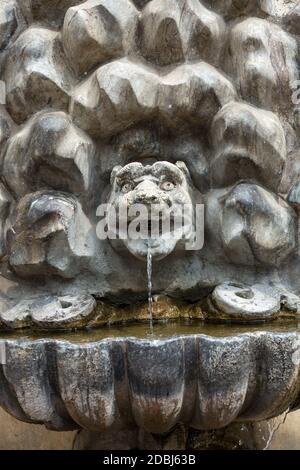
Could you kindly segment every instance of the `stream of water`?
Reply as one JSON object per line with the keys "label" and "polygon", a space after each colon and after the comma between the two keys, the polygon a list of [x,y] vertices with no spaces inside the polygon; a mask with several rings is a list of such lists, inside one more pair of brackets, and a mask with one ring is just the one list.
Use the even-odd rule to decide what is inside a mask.
{"label": "stream of water", "polygon": [[147,258],[147,271],[148,291],[148,309],[149,317],[150,329],[152,335],[153,333],[153,309],[152,288],[152,256],[151,249],[152,248],[148,247]]}

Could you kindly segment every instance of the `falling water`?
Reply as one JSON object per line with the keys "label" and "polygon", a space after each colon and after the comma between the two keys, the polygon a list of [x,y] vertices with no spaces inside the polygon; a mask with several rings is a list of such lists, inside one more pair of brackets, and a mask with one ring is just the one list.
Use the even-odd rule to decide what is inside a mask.
{"label": "falling water", "polygon": [[147,260],[147,270],[148,290],[148,310],[150,326],[151,333],[153,334],[153,311],[152,306],[153,302],[152,295],[152,256],[151,249],[152,248],[148,247]]}

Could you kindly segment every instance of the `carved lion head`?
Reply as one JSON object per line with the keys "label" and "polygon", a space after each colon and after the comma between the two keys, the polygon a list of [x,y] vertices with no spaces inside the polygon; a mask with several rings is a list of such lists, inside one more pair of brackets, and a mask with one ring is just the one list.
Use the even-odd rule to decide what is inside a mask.
{"label": "carved lion head", "polygon": [[[135,256],[142,259],[146,258],[149,248],[154,258],[162,259],[181,246],[183,241],[192,238],[194,231],[193,202],[193,188],[187,166],[182,162],[173,163],[164,162],[157,162],[152,165],[144,165],[138,162],[131,163],[123,167],[119,166],[115,167],[111,176],[111,182],[112,188],[108,199],[109,207],[118,215],[119,225],[116,229],[117,240],[112,240],[115,247],[120,248],[125,248]],[[175,222],[184,215],[185,219],[182,225]],[[136,227],[140,236],[134,234]]]}

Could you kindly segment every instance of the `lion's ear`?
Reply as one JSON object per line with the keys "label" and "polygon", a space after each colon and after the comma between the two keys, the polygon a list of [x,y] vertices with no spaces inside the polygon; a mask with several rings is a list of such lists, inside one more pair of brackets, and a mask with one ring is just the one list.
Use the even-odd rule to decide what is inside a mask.
{"label": "lion's ear", "polygon": [[111,185],[113,185],[117,174],[122,168],[120,165],[114,167],[111,173],[110,180]]}
{"label": "lion's ear", "polygon": [[191,181],[191,177],[188,167],[186,165],[183,161],[177,161],[176,164],[177,167],[184,173],[187,178],[187,179]]}

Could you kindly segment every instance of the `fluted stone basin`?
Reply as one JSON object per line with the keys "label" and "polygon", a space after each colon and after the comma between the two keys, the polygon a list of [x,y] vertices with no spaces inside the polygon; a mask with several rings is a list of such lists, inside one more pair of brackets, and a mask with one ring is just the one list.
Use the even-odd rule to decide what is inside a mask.
{"label": "fluted stone basin", "polygon": [[50,337],[17,335],[13,333],[2,333],[0,343],[3,362],[0,375],[0,394],[1,406],[18,419],[32,423],[43,423],[50,429],[58,430],[87,429],[94,432],[116,431],[136,426],[149,432],[162,434],[169,431],[179,422],[200,430],[209,430],[224,427],[235,421],[256,421],[270,419],[298,405],[300,392],[299,359],[300,332],[295,323],[276,323],[266,326],[209,325],[195,322],[165,323],[155,325],[154,336],[149,335],[148,324],[142,324],[75,333],[58,333]]}

